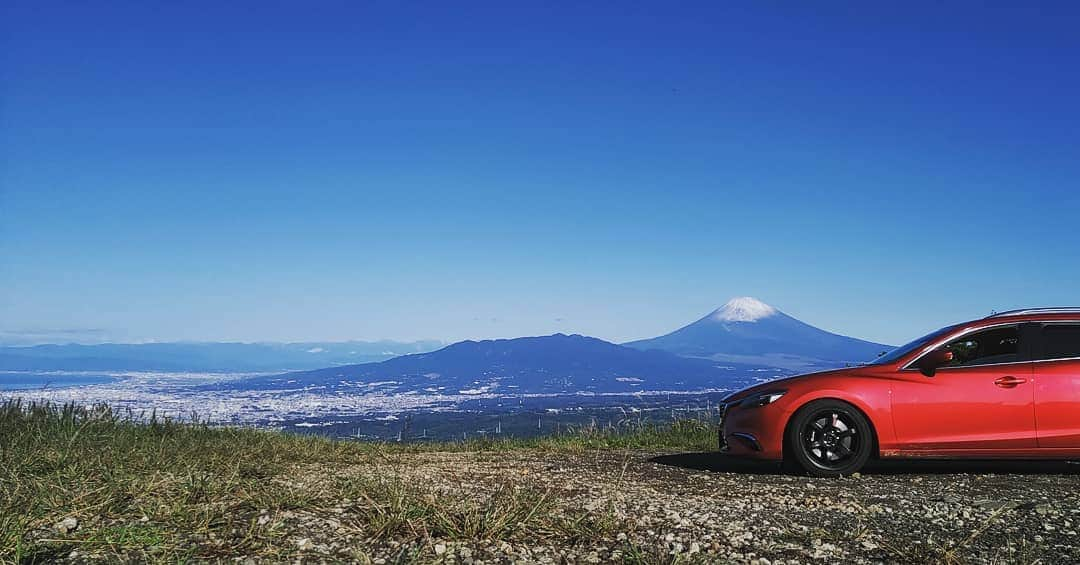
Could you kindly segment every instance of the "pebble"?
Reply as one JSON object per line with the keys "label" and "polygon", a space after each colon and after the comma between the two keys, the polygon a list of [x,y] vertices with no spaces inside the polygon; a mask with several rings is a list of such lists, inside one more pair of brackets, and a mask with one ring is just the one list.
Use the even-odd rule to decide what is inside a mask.
{"label": "pebble", "polygon": [[76,530],[79,525],[77,518],[73,517],[67,517],[56,524],[55,529],[61,534],[67,534]]}

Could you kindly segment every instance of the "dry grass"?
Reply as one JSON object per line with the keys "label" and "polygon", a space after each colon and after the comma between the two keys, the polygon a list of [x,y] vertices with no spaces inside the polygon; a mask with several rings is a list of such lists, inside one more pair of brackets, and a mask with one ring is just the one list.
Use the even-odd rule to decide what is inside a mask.
{"label": "dry grass", "polygon": [[[293,480],[300,468],[377,468],[389,458],[408,451],[494,451],[520,449],[580,451],[618,449],[709,449],[714,437],[710,424],[683,420],[667,427],[640,423],[616,429],[585,428],[573,434],[526,440],[504,439],[460,443],[378,444],[337,441],[316,437],[157,420],[136,421],[102,407],[54,406],[13,402],[0,405],[0,562],[48,562],[76,551],[110,560],[180,562],[247,555],[283,560],[296,550],[282,541],[287,532],[258,526],[261,515],[291,511],[318,512],[351,501],[349,516],[359,516],[350,526],[368,539],[551,539],[570,543],[611,533],[619,525],[603,513],[550,513],[552,493],[509,484],[482,497],[433,491],[390,477],[365,475],[329,476],[317,484],[299,485]],[[54,525],[66,518],[77,518],[79,527],[63,534]]]}

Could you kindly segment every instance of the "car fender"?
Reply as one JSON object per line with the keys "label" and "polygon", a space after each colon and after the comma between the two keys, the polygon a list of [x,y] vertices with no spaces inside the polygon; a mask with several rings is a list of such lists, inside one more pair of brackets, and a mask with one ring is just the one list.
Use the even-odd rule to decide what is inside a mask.
{"label": "car fender", "polygon": [[858,392],[833,388],[817,389],[806,391],[791,399],[782,415],[785,431],[796,412],[810,402],[825,399],[833,399],[847,402],[862,412],[870,422],[877,439],[878,450],[881,451],[892,447],[895,442],[895,432],[891,416],[891,389],[886,383],[874,382],[882,386],[850,387],[858,390]]}

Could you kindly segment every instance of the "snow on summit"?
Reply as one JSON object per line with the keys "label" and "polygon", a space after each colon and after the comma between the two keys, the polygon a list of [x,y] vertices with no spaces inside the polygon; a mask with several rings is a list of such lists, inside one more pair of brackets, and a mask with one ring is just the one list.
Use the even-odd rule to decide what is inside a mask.
{"label": "snow on summit", "polygon": [[753,322],[776,314],[777,310],[771,306],[751,297],[739,297],[731,300],[714,312],[713,316],[714,320],[732,322]]}

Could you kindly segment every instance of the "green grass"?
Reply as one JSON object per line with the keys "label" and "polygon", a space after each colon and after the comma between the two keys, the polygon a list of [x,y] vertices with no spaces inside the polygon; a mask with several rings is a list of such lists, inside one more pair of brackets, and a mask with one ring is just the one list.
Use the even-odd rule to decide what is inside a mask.
{"label": "green grass", "polygon": [[[448,443],[361,443],[251,429],[220,427],[150,418],[139,422],[103,407],[58,406],[10,401],[0,405],[0,562],[47,562],[75,551],[114,560],[173,562],[221,558],[236,554],[288,558],[289,545],[280,543],[280,532],[255,526],[260,512],[326,508],[343,499],[354,499],[358,525],[368,539],[436,537],[453,540],[509,538],[524,536],[572,541],[607,534],[619,525],[603,513],[555,516],[550,493],[508,486],[480,499],[430,491],[392,478],[327,477],[327,483],[311,488],[293,488],[285,482],[299,466],[320,466],[331,469],[353,466],[376,466],[395,454],[425,451],[506,451],[524,449],[555,451],[622,450],[709,450],[715,442],[715,431],[709,422],[682,420],[666,426],[634,421],[615,428],[588,427],[554,437],[490,439]],[[53,526],[66,517],[78,518],[79,528],[67,534],[58,533]]]}

